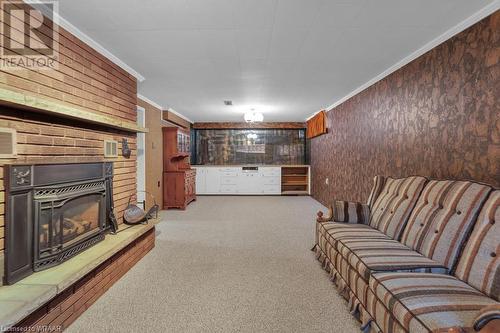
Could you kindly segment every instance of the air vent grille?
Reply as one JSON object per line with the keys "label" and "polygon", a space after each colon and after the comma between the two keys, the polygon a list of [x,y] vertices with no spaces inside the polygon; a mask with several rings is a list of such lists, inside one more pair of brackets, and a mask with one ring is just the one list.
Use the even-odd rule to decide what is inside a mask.
{"label": "air vent grille", "polygon": [[12,158],[16,157],[17,154],[16,149],[16,132],[14,129],[6,128],[0,128],[0,158]]}
{"label": "air vent grille", "polygon": [[113,140],[105,140],[104,143],[104,156],[107,157],[118,157],[118,142]]}

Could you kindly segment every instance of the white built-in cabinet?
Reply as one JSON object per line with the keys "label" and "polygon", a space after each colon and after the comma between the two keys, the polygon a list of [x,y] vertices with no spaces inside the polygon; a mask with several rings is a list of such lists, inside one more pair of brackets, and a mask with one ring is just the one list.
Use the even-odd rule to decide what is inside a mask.
{"label": "white built-in cabinet", "polygon": [[196,169],[196,193],[201,195],[206,194],[256,195],[277,195],[281,194],[281,167],[263,166],[255,167],[257,166],[221,167],[215,167],[194,166]]}

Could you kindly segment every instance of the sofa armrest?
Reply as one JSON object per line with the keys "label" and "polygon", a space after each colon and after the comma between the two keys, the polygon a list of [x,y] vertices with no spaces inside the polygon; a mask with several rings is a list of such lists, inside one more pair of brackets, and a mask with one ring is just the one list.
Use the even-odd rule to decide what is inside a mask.
{"label": "sofa armrest", "polygon": [[351,223],[368,224],[369,220],[370,213],[370,209],[368,205],[357,202],[340,201],[336,200],[333,205],[329,207],[328,216],[324,217],[324,213],[320,211],[317,215],[317,222],[321,223],[331,221],[336,222]]}
{"label": "sofa armrest", "polygon": [[487,306],[480,310],[480,311],[474,320],[473,325],[475,330],[483,333],[492,332],[500,332],[500,302],[499,304],[495,304]]}
{"label": "sofa armrest", "polygon": [[483,328],[478,331],[481,333],[495,333],[500,332],[500,319],[493,319],[488,322]]}
{"label": "sofa armrest", "polygon": [[316,222],[320,223],[333,221],[333,207],[330,205],[328,209],[328,215],[325,217],[323,212],[318,210]]}

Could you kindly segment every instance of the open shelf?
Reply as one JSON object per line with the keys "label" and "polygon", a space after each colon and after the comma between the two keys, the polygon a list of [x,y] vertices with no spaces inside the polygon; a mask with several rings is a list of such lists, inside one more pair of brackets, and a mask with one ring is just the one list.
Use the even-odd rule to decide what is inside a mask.
{"label": "open shelf", "polygon": [[306,166],[282,166],[282,172],[281,183],[282,195],[309,195],[309,168]]}
{"label": "open shelf", "polygon": [[282,186],[291,186],[304,185],[308,185],[308,182],[306,181],[289,181],[285,183],[282,183]]}
{"label": "open shelf", "polygon": [[308,191],[296,191],[286,190],[282,190],[282,195],[307,195],[309,194]]}

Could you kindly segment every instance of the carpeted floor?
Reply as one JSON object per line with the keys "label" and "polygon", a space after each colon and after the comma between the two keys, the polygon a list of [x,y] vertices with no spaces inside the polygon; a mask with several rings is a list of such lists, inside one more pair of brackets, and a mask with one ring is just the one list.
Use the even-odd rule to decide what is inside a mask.
{"label": "carpeted floor", "polygon": [[314,215],[322,206],[309,197],[206,197],[200,197],[184,211],[163,211],[163,221],[157,227],[156,247],[92,306],[69,328],[67,332],[291,332],[359,332],[359,325],[347,311],[346,302],[340,297],[310,250],[314,241]]}

